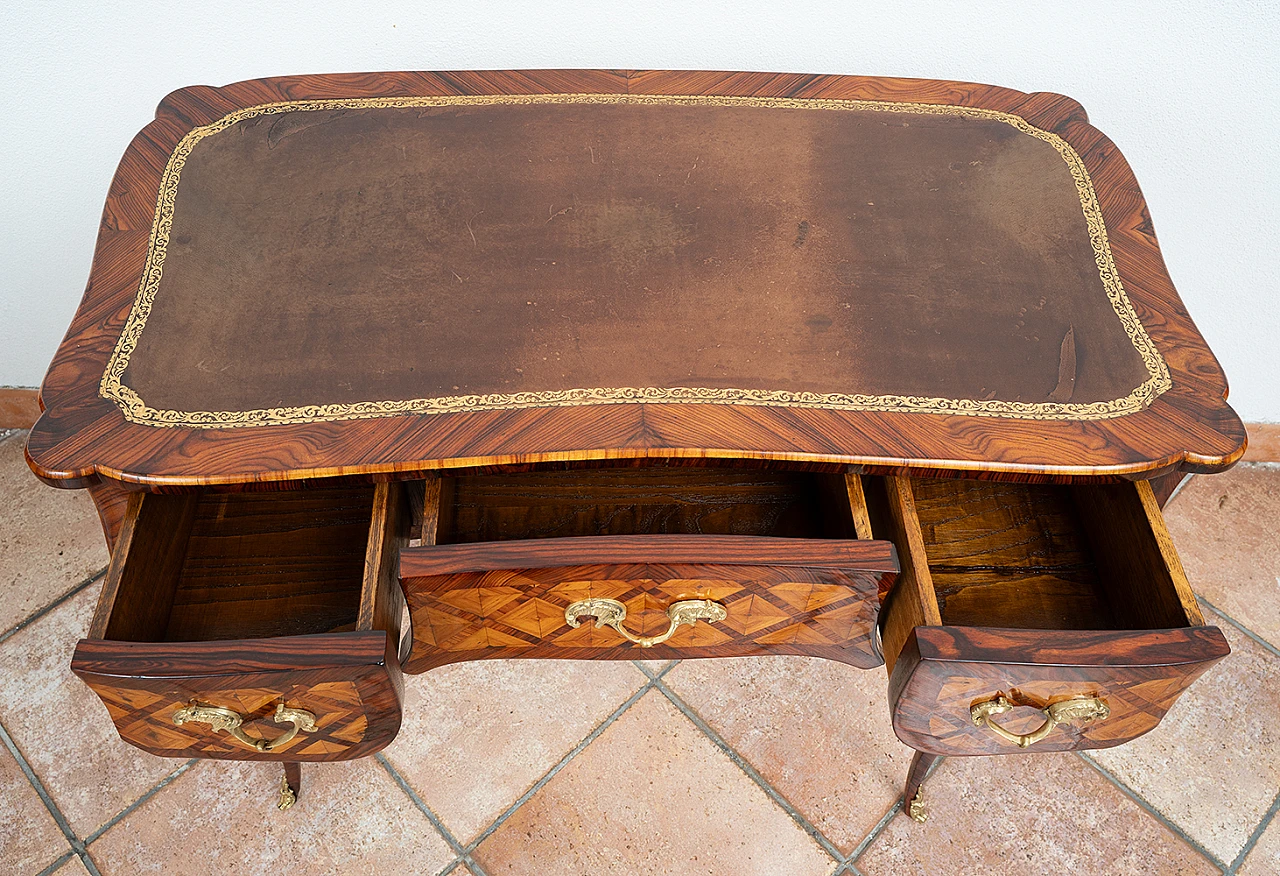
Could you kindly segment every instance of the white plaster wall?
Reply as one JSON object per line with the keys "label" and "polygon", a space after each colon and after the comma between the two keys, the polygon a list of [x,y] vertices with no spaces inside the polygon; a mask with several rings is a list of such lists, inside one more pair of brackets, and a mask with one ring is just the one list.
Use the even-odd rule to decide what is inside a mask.
{"label": "white plaster wall", "polygon": [[561,67],[740,69],[949,78],[1071,94],[1124,151],[1142,184],[1174,283],[1231,378],[1233,404],[1246,421],[1280,421],[1280,249],[1275,238],[1280,210],[1280,4],[1259,2],[1063,3],[836,3],[801,0],[763,2],[429,3],[324,0],[287,4],[251,2],[8,2],[0,16],[0,385],[37,386],[84,289],[102,203],[117,160],[162,96],[177,87],[291,73],[378,70]]}

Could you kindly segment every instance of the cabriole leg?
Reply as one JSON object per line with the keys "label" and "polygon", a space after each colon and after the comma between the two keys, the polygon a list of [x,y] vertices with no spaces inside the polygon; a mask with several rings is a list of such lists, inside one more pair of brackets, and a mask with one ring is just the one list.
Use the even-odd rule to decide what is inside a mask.
{"label": "cabriole leg", "polygon": [[293,806],[301,792],[301,764],[297,762],[283,762],[283,774],[281,780],[279,801],[277,805],[280,810],[286,810]]}
{"label": "cabriole leg", "polygon": [[917,751],[914,756],[907,775],[903,799],[903,808],[914,820],[923,823],[927,820],[927,814],[923,800],[923,783],[928,772],[939,756]]}

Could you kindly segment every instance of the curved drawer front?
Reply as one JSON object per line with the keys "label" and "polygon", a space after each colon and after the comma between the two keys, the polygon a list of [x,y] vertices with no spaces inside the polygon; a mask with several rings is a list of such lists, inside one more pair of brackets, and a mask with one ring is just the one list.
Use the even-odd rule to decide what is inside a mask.
{"label": "curved drawer front", "polygon": [[941,755],[981,755],[1105,748],[1124,743],[1153,729],[1184,690],[1230,650],[1218,628],[1201,626],[1181,629],[1137,631],[1095,631],[1025,630],[955,627],[918,627],[908,639],[890,677],[890,698],[895,732],[902,741],[918,750]]}
{"label": "curved drawer front", "polygon": [[[413,621],[413,648],[404,670],[416,672],[463,660],[519,657],[601,659],[671,658],[784,654],[816,655],[866,668],[882,664],[874,639],[878,588],[897,571],[893,547],[886,542],[719,536],[649,536],[550,539],[407,548],[401,555],[401,579]],[[677,604],[705,616],[676,624]],[[616,627],[596,624],[612,611]]]}
{"label": "curved drawer front", "polygon": [[388,634],[376,631],[272,639],[189,643],[142,643],[84,640],[78,644],[71,669],[100,696],[124,741],[161,756],[252,760],[325,761],[361,757],[378,751],[393,739],[401,723],[401,697],[396,676],[387,667]]}

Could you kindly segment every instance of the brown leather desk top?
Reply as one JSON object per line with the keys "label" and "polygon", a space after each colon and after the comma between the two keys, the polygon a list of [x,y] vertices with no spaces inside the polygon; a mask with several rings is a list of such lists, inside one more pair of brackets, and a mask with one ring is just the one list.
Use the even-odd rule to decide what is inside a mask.
{"label": "brown leather desk top", "polygon": [[104,476],[148,484],[232,483],[501,463],[636,457],[714,456],[1063,478],[1223,468],[1241,455],[1244,430],[1224,400],[1227,383],[1169,282],[1139,190],[1122,157],[1070,98],[960,83],[846,77],[584,72],[300,76],[175,91],[125,154],[107,202],[89,289],[41,391],[46,411],[28,441],[32,465],[45,479],[74,487]]}

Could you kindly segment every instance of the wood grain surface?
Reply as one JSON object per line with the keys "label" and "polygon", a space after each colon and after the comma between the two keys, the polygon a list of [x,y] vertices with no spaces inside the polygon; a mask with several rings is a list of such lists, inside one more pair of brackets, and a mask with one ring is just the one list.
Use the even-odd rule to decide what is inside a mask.
{"label": "wood grain surface", "polygon": [[911,478],[890,476],[883,478],[870,478],[869,489],[864,493],[874,535],[891,540],[897,549],[902,570],[892,588],[881,593],[883,647],[887,670],[890,674],[911,630],[919,626],[941,624],[939,609],[915,503]]}
{"label": "wood grain surface", "polygon": [[523,540],[440,545],[405,549],[401,554],[400,579],[447,574],[540,567],[552,560],[571,556],[583,564],[650,563],[658,564],[711,563],[722,566],[772,564],[791,567],[840,567],[895,574],[898,570],[897,551],[889,541],[782,538],[726,535],[636,535]]}
{"label": "wood grain surface", "polygon": [[[90,485],[87,490],[96,508],[109,552],[113,550],[116,540],[124,521],[128,506],[129,498],[132,492],[119,482],[109,479],[103,478]],[[137,492],[136,486],[132,491]]]}
{"label": "wood grain surface", "polygon": [[[927,604],[936,599],[942,625],[1098,630],[1198,626],[1204,623],[1148,482],[1063,485],[1005,483],[967,479],[911,479],[910,484],[922,540],[917,544],[903,541],[901,535],[889,534],[906,552],[926,561],[933,589],[912,601]],[[892,618],[898,609],[889,609],[885,616]]]}
{"label": "wood grain surface", "polygon": [[[1030,628],[1089,629],[1116,628],[1110,598],[1072,499],[1072,486],[998,483],[961,479],[920,479],[912,481],[927,557],[943,624],[962,626],[1013,626]],[[1117,485],[1119,489],[1132,489],[1131,485]]]}
{"label": "wood grain surface", "polygon": [[[355,626],[357,630],[382,630],[388,633],[389,644],[395,646],[392,656],[400,657],[401,621],[406,607],[398,576],[400,552],[408,543],[412,526],[410,492],[402,482],[378,483],[373,492],[372,519],[368,531],[359,608]],[[399,666],[394,662],[393,678],[400,684]]]}
{"label": "wood grain surface", "polygon": [[857,532],[852,507],[863,507],[847,494],[842,475],[810,472],[678,466],[620,467],[566,471],[522,472],[444,477],[436,541],[450,543],[603,535],[670,534],[762,536],[796,538],[869,538]]}
{"label": "wood grain surface", "polygon": [[[328,476],[408,474],[446,468],[608,458],[716,458],[854,464],[878,471],[981,471],[994,478],[1061,479],[1155,475],[1174,470],[1214,471],[1232,464],[1244,452],[1244,429],[1224,400],[1227,386],[1222,371],[1190,320],[1165,270],[1144,201],[1124,158],[1071,98],[960,82],[782,74],[648,71],[524,71],[514,72],[355,74],[289,77],[180,89],[160,102],[156,119],[135,138],[121,162],[107,198],[87,292],[41,389],[45,412],[28,438],[28,459],[39,476],[58,486],[87,486],[104,477],[150,487],[297,480]],[[773,405],[630,403],[476,411],[225,429],[153,426],[127,421],[119,407],[99,394],[99,384],[137,295],[165,164],[185,134],[243,108],[281,101],[455,95],[565,94],[698,95],[887,101],[975,108],[1011,114],[1037,129],[1060,137],[1079,156],[1091,179],[1120,281],[1146,333],[1167,365],[1172,385],[1144,409],[1108,420],[1041,420],[894,411],[831,410]],[[1088,364],[1079,351],[1090,339],[1075,331],[1071,346],[1063,339],[1051,398],[1070,397],[1070,373]],[[918,355],[929,356],[930,344],[922,339]]]}

